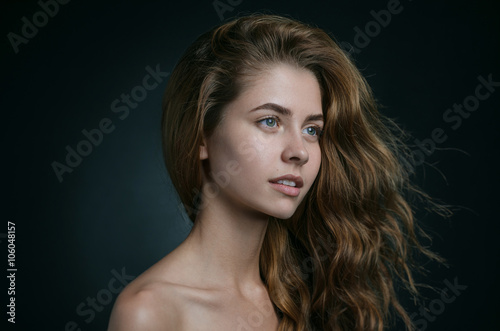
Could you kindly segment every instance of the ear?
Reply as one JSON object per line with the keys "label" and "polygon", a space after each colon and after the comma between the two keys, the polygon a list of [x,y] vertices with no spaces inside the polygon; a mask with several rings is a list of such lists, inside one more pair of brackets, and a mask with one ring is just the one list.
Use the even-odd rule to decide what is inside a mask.
{"label": "ear", "polygon": [[203,160],[208,159],[208,152],[207,145],[205,141],[205,139],[203,139],[201,144],[199,148],[199,153],[200,160]]}

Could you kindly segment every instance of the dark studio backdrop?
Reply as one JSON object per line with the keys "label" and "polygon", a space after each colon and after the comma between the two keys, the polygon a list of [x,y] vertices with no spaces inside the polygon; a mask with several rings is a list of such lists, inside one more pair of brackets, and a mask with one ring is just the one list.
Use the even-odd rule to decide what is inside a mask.
{"label": "dark studio backdrop", "polygon": [[[403,301],[421,330],[499,330],[499,268],[498,163],[500,84],[499,50],[500,22],[497,2],[400,0],[382,1],[257,1],[243,0],[197,1],[129,1],[125,2],[43,0],[1,3],[1,108],[3,119],[3,220],[0,226],[1,321],[12,330],[105,330],[116,295],[127,283],[176,247],[191,229],[183,216],[162,160],[160,134],[161,98],[170,74],[183,51],[199,34],[229,18],[255,11],[287,15],[330,31],[352,55],[371,85],[384,112],[414,136],[410,142],[418,161],[416,182],[432,196],[455,207],[455,215],[448,220],[419,211],[422,226],[434,237],[432,248],[448,260],[449,268],[428,263],[429,275],[419,279],[435,287],[437,291],[425,291],[427,301],[415,307],[402,292]],[[15,324],[7,322],[9,316],[11,298],[15,298]],[[15,240],[10,242],[8,225],[15,224]],[[15,256],[8,256],[8,244],[15,245]],[[14,284],[15,294],[8,290]]]}

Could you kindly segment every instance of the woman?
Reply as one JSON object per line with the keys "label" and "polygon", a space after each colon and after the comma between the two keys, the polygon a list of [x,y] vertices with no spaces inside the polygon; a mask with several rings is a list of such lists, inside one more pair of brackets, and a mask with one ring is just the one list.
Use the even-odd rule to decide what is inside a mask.
{"label": "woman", "polygon": [[418,243],[411,209],[405,198],[407,192],[417,192],[409,186],[407,168],[401,162],[406,156],[404,147],[377,110],[369,86],[349,58],[324,31],[284,17],[265,15],[254,15],[237,19],[200,36],[183,55],[172,74],[164,96],[162,125],[166,166],[188,215],[194,223],[191,233],[181,245],[131,283],[119,296],[110,319],[109,331],[146,330],[382,330],[394,311],[411,330],[411,320],[396,297],[394,282],[401,282],[416,295],[409,259],[413,248],[433,258],[437,258]]}

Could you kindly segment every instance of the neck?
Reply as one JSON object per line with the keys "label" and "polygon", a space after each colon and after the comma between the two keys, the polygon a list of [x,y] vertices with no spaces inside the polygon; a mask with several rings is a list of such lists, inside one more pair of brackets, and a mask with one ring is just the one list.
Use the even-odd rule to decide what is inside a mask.
{"label": "neck", "polygon": [[207,202],[197,216],[193,229],[183,244],[186,252],[190,252],[191,258],[199,273],[203,276],[204,284],[209,284],[226,287],[243,288],[262,284],[259,267],[259,257],[268,222],[268,215],[245,209],[222,197],[216,197]]}

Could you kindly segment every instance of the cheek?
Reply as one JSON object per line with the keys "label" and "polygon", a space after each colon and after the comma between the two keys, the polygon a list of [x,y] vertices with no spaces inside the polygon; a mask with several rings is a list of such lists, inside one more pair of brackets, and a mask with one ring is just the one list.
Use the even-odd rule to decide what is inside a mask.
{"label": "cheek", "polygon": [[311,178],[315,179],[318,173],[319,173],[319,169],[321,164],[321,151],[319,145],[317,145],[310,151],[309,155],[310,171],[309,171]]}
{"label": "cheek", "polygon": [[219,172],[225,170],[225,168],[230,167],[233,173],[236,172],[240,175],[243,174],[250,174],[257,171],[257,168],[270,157],[268,140],[246,126],[240,126],[232,130],[225,131],[223,135],[214,136],[209,143],[209,158],[212,172]]}
{"label": "cheek", "polygon": [[236,152],[236,156],[241,164],[241,166],[245,166],[256,167],[260,164],[270,161],[273,153],[272,148],[273,145],[270,143],[270,139],[264,135],[259,134],[257,130],[252,130],[249,134],[243,135],[239,140],[234,140],[239,142],[232,147]]}

